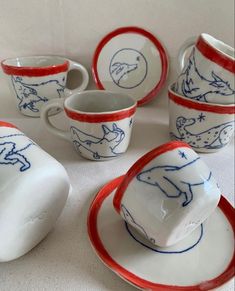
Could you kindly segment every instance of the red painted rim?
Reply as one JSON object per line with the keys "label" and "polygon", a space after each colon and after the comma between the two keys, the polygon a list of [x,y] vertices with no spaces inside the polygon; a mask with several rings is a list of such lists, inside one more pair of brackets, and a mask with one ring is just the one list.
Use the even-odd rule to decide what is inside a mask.
{"label": "red painted rim", "polygon": [[166,80],[168,71],[168,58],[165,49],[157,38],[149,32],[141,28],[135,27],[122,27],[113,31],[108,34],[101,40],[96,49],[93,57],[92,70],[92,74],[95,82],[98,89],[104,90],[105,89],[100,79],[99,78],[99,74],[97,69],[97,65],[99,57],[100,54],[104,46],[114,37],[121,34],[130,33],[134,33],[139,34],[149,39],[155,46],[159,52],[160,57],[162,65],[162,73],[159,81],[153,89],[145,96],[139,100],[137,102],[137,106],[139,106],[151,101],[159,92],[163,86]]}
{"label": "red painted rim", "polygon": [[21,66],[21,67],[4,64],[8,61],[8,59],[1,61],[1,65],[3,70],[5,74],[10,75],[24,76],[31,77],[38,77],[56,74],[68,71],[69,66],[69,62],[66,60],[63,61],[63,63],[57,65],[41,67],[35,67]]}
{"label": "red painted rim", "polygon": [[4,127],[17,128],[16,126],[10,123],[2,121],[0,121],[0,127]]}
{"label": "red painted rim", "polygon": [[[206,291],[220,286],[224,284],[234,277],[235,271],[234,273],[235,253],[233,256],[229,264],[224,272],[217,277],[209,281],[205,281],[200,284],[192,286],[176,286],[159,284],[148,281],[141,278],[132,273],[117,263],[109,254],[102,243],[97,228],[97,219],[99,211],[104,201],[122,182],[125,176],[123,175],[113,180],[107,184],[98,192],[91,205],[89,210],[87,222],[89,238],[96,252],[103,262],[111,269],[121,277],[125,280],[136,286],[141,288],[145,288],[149,290],[164,291],[170,290],[175,291],[191,291],[202,290]],[[234,209],[225,198],[221,195],[219,206],[227,218],[233,229],[235,235]]]}
{"label": "red painted rim", "polygon": [[119,186],[114,196],[113,203],[114,207],[118,213],[120,213],[121,207],[121,201],[124,194],[130,182],[144,167],[147,164],[152,160],[162,154],[180,147],[184,147],[191,148],[189,145],[183,142],[179,141],[172,141],[167,143],[166,143],[156,148],[155,148],[143,156],[138,160],[135,162],[133,166],[129,169],[124,178],[122,182]]}
{"label": "red painted rim", "polygon": [[196,46],[201,53],[208,59],[222,67],[227,70],[231,72],[231,73],[235,73],[235,61],[231,58],[227,56],[222,52],[221,52],[212,46],[211,45],[211,44],[207,42],[201,34],[196,44]]}
{"label": "red painted rim", "polygon": [[96,113],[98,114],[91,113],[87,113],[83,112],[73,111],[67,108],[65,108],[65,111],[68,117],[74,120],[91,123],[106,122],[110,122],[117,121],[130,117],[134,115],[136,111],[136,106],[135,104],[132,108],[128,108],[128,109],[115,112],[111,113]]}
{"label": "red painted rim", "polygon": [[221,114],[234,114],[235,112],[235,106],[233,105],[224,105],[208,103],[198,102],[200,101],[194,101],[188,98],[182,97],[184,96],[179,95],[172,90],[170,85],[168,92],[169,99],[178,104],[184,107],[186,107],[190,109],[194,109],[199,111],[203,111]]}

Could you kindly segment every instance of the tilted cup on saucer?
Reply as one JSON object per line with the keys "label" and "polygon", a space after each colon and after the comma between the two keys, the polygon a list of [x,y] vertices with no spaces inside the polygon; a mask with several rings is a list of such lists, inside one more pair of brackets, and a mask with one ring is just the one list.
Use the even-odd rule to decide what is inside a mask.
{"label": "tilted cup on saucer", "polygon": [[124,219],[147,239],[154,244],[163,247],[168,247],[175,244],[186,237],[198,227],[215,209],[220,199],[221,193],[217,183],[210,170],[200,157],[186,143],[175,141],[159,146],[142,157],[130,168],[116,191],[113,202],[114,206],[117,211]]}
{"label": "tilted cup on saucer", "polygon": [[[82,156],[88,159],[96,161],[107,160],[118,157],[126,151],[128,147],[131,135],[133,120],[137,104],[132,98],[125,94],[94,90],[95,91],[85,91],[71,96],[66,99],[55,99],[50,101],[42,108],[41,117],[46,127],[51,133],[60,137],[73,143],[76,150]],[[48,117],[48,112],[54,108],[60,108],[64,110],[69,121],[70,125],[70,131],[64,131],[57,128],[52,125]]]}
{"label": "tilted cup on saucer", "polygon": [[[179,52],[180,73],[175,83],[175,92],[185,97],[195,101],[219,104],[235,104],[235,86],[234,82],[235,78],[235,49],[206,33],[202,33],[197,40],[195,39],[191,39],[183,44]],[[189,57],[186,56],[186,51],[194,45]]]}
{"label": "tilted cup on saucer", "polygon": [[234,115],[235,111],[235,104],[216,104],[201,102],[197,100],[193,100],[176,93],[175,84],[169,86],[168,92],[169,100],[169,112],[170,122],[169,127],[171,139],[185,142],[189,144],[195,151],[207,153],[219,151],[228,145],[232,139],[234,134],[235,119]]}
{"label": "tilted cup on saucer", "polygon": [[[85,90],[89,81],[89,76],[85,67],[78,63],[70,60],[63,57],[50,55],[52,56],[36,56],[20,57],[3,60],[1,63],[2,69],[7,77],[10,88],[15,98],[18,109],[22,114],[33,117],[40,117],[40,110],[43,105],[53,98],[64,97]],[[76,70],[80,72],[82,76],[82,83],[77,88],[70,90],[66,88],[66,83],[67,75],[70,70]],[[49,113],[54,114],[58,112],[58,109],[55,109]]]}

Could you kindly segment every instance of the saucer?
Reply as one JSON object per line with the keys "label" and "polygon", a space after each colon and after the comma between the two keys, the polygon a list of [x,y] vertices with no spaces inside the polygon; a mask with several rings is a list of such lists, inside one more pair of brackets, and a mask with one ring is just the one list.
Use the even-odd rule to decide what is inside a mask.
{"label": "saucer", "polygon": [[121,183],[124,175],[113,180],[107,184],[100,190],[91,204],[87,220],[89,237],[93,248],[98,256],[106,266],[127,282],[140,289],[155,290],[190,290],[194,291],[199,290],[209,290],[219,287],[232,279],[234,275],[234,235],[235,231],[234,218],[234,209],[224,197],[221,197],[219,205],[211,216],[199,227],[192,233],[182,241],[171,247],[167,248],[160,248],[151,244],[140,235],[119,216],[114,209],[112,203],[114,194],[116,189]]}
{"label": "saucer", "polygon": [[94,79],[98,88],[119,93],[127,93],[137,101],[139,106],[152,100],[159,92],[165,83],[167,77],[168,67],[168,58],[165,49],[157,38],[146,30],[136,27],[122,27],[111,32],[102,39],[98,45],[94,53],[92,70]]}

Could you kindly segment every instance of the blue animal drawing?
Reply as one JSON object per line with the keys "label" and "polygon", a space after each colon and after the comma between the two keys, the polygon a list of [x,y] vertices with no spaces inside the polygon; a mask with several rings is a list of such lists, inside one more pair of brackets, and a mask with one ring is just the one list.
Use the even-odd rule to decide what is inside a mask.
{"label": "blue animal drawing", "polygon": [[172,254],[181,254],[187,252],[191,250],[198,245],[201,240],[203,236],[204,232],[203,224],[202,224],[193,232],[195,233],[196,231],[197,235],[197,236],[195,240],[189,243],[189,245],[181,249],[177,248],[178,247],[174,245],[174,246],[166,248],[162,248],[158,246],[154,246],[146,243],[143,239],[138,237],[134,231],[128,226],[128,223],[125,223],[125,226],[127,231],[132,238],[139,244],[147,249],[157,253],[169,255]]}
{"label": "blue animal drawing", "polygon": [[[209,170],[208,176],[205,180],[203,177],[199,178],[198,175],[190,175],[190,181],[187,180],[187,173],[189,170],[191,165],[198,162],[201,159],[198,156],[197,158],[180,166],[172,165],[166,165],[156,166],[143,171],[136,176],[139,181],[158,188],[166,197],[171,198],[177,199],[183,196],[183,200],[182,207],[188,206],[193,199],[193,194],[194,188],[199,186],[204,187],[210,181],[212,174]],[[176,177],[180,174],[180,177],[185,177],[184,179],[180,180]]]}
{"label": "blue animal drawing", "polygon": [[[27,170],[31,167],[31,163],[30,162],[25,155],[27,149],[33,145],[35,145],[31,139],[27,139],[24,134],[9,134],[11,135],[0,136],[0,165],[19,165],[19,169],[22,173],[23,172]],[[25,137],[25,138],[24,142],[22,142],[22,137]],[[18,143],[17,139],[20,139]]]}
{"label": "blue animal drawing", "polygon": [[47,94],[48,96],[47,90],[51,91],[59,93],[58,94],[58,95],[54,97],[62,97],[64,92],[64,86],[60,84],[58,80],[50,80],[45,82],[28,84],[23,81],[23,79],[24,78],[11,76],[11,78],[14,90],[16,95],[19,100],[19,102],[18,107],[20,111],[28,109],[29,110],[33,112],[39,112],[39,109],[44,102],[48,101]]}
{"label": "blue animal drawing", "polygon": [[105,125],[101,125],[103,133],[102,137],[97,137],[86,133],[80,130],[73,126],[71,128],[72,139],[76,149],[81,152],[90,155],[95,159],[108,158],[115,157],[123,152],[117,152],[117,148],[121,143],[125,137],[125,132],[114,123],[113,122],[111,129]]}
{"label": "blue animal drawing", "polygon": [[[220,77],[213,71],[211,71],[211,78],[207,78],[200,73],[197,67],[195,56],[195,48],[194,48],[189,58],[187,67],[184,70],[179,77],[176,83],[175,88],[176,92],[180,93],[187,97],[192,99],[197,100],[204,102],[209,102],[212,95],[231,96],[235,94],[235,90],[231,86],[228,81],[224,80]],[[200,84],[200,88],[198,85],[195,84]]]}
{"label": "blue animal drawing", "polygon": [[155,240],[154,238],[150,238],[145,230],[142,226],[137,223],[136,222],[135,220],[128,209],[122,204],[121,206],[121,210],[125,220],[127,222],[131,225],[135,227],[135,229],[137,229],[139,233],[140,233],[146,238],[152,242],[154,244],[155,244]]}
{"label": "blue animal drawing", "polygon": [[194,125],[198,120],[194,118],[186,118],[180,115],[176,120],[176,128],[178,132],[179,136],[175,135],[172,131],[170,134],[171,138],[175,139],[182,140],[187,143],[194,148],[199,149],[218,149],[223,147],[228,144],[232,135],[234,131],[234,120],[230,122],[224,123],[210,128],[203,131],[197,132],[190,130],[190,127]]}
{"label": "blue animal drawing", "polygon": [[121,80],[122,80],[124,76],[137,69],[138,68],[138,64],[137,63],[133,64],[129,64],[125,62],[121,63],[122,62],[115,62],[115,63],[111,65],[111,74],[113,79],[118,86]]}

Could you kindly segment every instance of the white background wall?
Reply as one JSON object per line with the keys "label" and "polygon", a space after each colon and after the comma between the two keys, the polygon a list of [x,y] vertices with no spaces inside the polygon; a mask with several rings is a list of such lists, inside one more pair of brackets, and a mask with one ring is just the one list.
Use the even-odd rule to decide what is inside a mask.
{"label": "white background wall", "polygon": [[[206,32],[234,47],[234,0],[117,0],[0,0],[0,59],[11,57],[38,54],[57,54],[69,57],[80,62],[90,69],[94,50],[100,39],[109,32],[121,26],[138,26],[148,30],[158,37],[167,50],[170,58],[171,72],[168,83],[176,77],[176,58],[178,49],[184,40],[191,36]],[[5,81],[0,74],[0,99],[4,98],[8,92]],[[152,106],[166,97],[166,89],[150,106]],[[5,106],[10,106],[8,101]],[[93,82],[91,80],[90,88]]]}

